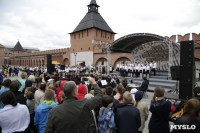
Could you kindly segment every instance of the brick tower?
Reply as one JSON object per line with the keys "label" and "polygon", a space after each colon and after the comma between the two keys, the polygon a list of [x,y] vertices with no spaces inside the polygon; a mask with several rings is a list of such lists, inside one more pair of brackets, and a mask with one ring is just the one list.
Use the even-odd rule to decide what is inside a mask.
{"label": "brick tower", "polygon": [[100,14],[98,10],[99,6],[96,2],[95,0],[91,0],[90,4],[88,6],[88,11],[87,13],[72,33],[70,33],[71,46],[70,51],[71,51],[70,56],[70,64],[71,66],[78,65],[84,62],[86,66],[95,64],[94,63],[94,45],[100,45],[96,43],[101,43],[102,42],[107,43],[112,43],[114,40],[115,33],[112,30]]}

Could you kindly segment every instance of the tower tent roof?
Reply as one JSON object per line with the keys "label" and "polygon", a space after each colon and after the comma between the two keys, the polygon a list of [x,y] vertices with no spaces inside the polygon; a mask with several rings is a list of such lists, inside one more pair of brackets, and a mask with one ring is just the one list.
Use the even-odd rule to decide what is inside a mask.
{"label": "tower tent roof", "polygon": [[88,12],[81,21],[72,33],[73,33],[84,30],[92,28],[96,28],[101,30],[109,32],[114,33],[113,31],[106,22],[103,18],[98,12],[98,7],[99,7],[96,2],[96,0],[91,0],[90,4],[88,6]]}
{"label": "tower tent roof", "polygon": [[16,45],[14,47],[13,51],[23,51],[23,47],[21,45],[19,41],[18,41]]}

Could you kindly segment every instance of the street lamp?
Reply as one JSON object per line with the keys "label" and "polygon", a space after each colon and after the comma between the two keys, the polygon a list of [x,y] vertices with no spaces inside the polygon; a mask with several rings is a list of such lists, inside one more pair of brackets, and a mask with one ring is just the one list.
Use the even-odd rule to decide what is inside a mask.
{"label": "street lamp", "polygon": [[76,59],[77,53],[74,53],[75,59],[75,67],[76,65]]}

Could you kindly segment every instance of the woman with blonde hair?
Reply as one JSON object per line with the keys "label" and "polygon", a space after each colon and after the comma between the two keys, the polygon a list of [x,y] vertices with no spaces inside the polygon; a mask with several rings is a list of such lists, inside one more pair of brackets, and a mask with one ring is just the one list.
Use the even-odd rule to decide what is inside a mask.
{"label": "woman with blonde hair", "polygon": [[173,132],[171,133],[183,133],[187,132],[187,133],[189,132],[196,133],[200,131],[200,120],[198,115],[200,111],[200,104],[199,100],[195,99],[191,99],[185,104],[183,113],[182,117],[181,117],[174,122],[175,125],[189,125],[190,129],[191,128],[193,129],[187,130],[189,129],[185,130],[183,128],[181,129],[173,130]]}
{"label": "woman with blonde hair", "polygon": [[169,124],[169,114],[171,111],[171,104],[170,102],[165,100],[164,97],[165,90],[161,87],[159,86],[154,89],[154,94],[153,98],[151,102],[150,109],[149,109],[152,114],[152,115],[149,122],[149,133],[170,133]]}

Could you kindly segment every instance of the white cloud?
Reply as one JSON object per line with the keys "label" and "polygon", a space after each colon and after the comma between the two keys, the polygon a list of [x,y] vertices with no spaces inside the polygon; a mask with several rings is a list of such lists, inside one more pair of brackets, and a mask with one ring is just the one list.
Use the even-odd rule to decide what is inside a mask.
{"label": "white cloud", "polygon": [[[75,0],[71,1],[63,0],[17,0],[13,1],[9,0],[0,0],[0,10],[1,8],[0,17],[1,18],[0,25],[0,42],[4,45],[15,45],[18,38],[24,47],[36,47],[41,50],[61,48],[70,47],[69,33],[72,32],[87,12],[87,6],[90,2],[90,0]],[[176,34],[184,34],[193,32],[198,34],[200,30],[200,1],[196,0],[169,0],[165,1],[157,0],[123,0],[125,1],[117,0],[96,0],[98,5],[100,5],[99,12],[114,32],[118,33],[116,39],[128,34],[144,32],[158,34],[164,36],[170,36]]]}

